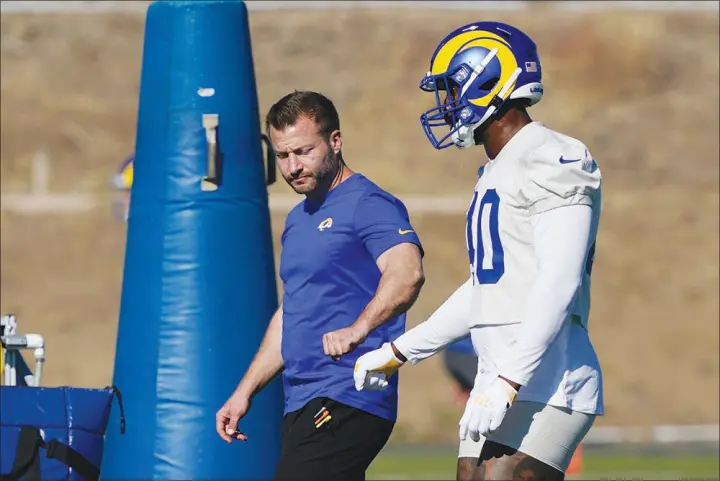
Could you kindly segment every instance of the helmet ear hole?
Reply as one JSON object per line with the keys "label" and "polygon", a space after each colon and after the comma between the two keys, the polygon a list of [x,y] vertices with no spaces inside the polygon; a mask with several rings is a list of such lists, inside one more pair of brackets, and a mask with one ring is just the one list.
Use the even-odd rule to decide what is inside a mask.
{"label": "helmet ear hole", "polygon": [[496,86],[500,79],[497,77],[488,80],[482,84],[479,88],[481,90],[489,91],[493,89]]}

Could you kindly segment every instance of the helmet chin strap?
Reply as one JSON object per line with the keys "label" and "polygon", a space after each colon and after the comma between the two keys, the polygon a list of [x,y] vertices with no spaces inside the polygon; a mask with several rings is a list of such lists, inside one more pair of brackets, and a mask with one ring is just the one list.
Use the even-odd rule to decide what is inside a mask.
{"label": "helmet chin strap", "polygon": [[[462,149],[466,149],[475,145],[477,145],[475,141],[473,133],[478,124],[472,124],[468,125],[462,125],[453,132],[451,137],[456,147]],[[458,123],[462,123],[459,120]]]}
{"label": "helmet chin strap", "polygon": [[522,68],[517,68],[503,86],[499,93],[493,99],[490,105],[483,116],[478,122],[470,124],[462,124],[461,120],[456,123],[456,128],[451,137],[457,148],[466,149],[476,145],[482,145],[475,141],[475,131],[488,121],[496,113],[498,109],[504,102],[508,92],[522,71]]}

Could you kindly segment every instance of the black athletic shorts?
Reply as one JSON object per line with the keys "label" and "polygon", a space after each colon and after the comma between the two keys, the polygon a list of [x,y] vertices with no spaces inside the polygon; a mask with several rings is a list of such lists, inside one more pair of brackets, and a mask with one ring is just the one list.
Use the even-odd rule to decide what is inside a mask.
{"label": "black athletic shorts", "polygon": [[331,481],[365,481],[365,471],[386,443],[394,427],[393,422],[327,398],[317,398],[312,400],[299,410],[287,414],[283,420],[281,450],[274,478],[277,481],[296,480]]}
{"label": "black athletic shorts", "polygon": [[473,387],[477,371],[478,359],[475,355],[467,353],[451,350],[445,350],[444,360],[446,368],[455,380],[467,391],[471,391]]}

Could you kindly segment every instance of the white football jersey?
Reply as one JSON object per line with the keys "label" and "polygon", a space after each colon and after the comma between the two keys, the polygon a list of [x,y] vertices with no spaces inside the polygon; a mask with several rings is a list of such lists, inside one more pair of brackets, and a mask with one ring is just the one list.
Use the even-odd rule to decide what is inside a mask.
{"label": "white football jersey", "polygon": [[482,168],[467,214],[466,235],[472,283],[470,326],[473,340],[479,359],[478,381],[480,385],[497,376],[499,367],[512,352],[512,347],[523,329],[532,329],[532,313],[528,313],[530,294],[538,273],[533,242],[532,216],[564,206],[587,205],[593,208],[593,219],[587,251],[586,272],[571,309],[571,315],[547,351],[529,384],[521,389],[517,399],[535,401],[595,414],[602,414],[602,382],[599,364],[587,332],[590,303],[590,276],[601,205],[601,173],[589,150],[582,142],[554,131],[534,121],[514,135],[498,156]]}

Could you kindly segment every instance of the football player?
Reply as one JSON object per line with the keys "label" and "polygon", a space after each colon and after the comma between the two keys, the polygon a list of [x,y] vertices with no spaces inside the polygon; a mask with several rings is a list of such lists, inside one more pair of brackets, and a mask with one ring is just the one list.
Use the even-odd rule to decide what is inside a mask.
{"label": "football player", "polygon": [[420,89],[435,94],[436,106],[422,114],[420,123],[434,148],[483,146],[489,160],[481,170],[468,208],[465,232],[471,276],[425,322],[356,361],[355,375],[356,389],[383,389],[389,377],[406,362],[416,364],[469,333],[480,362],[473,389],[459,423],[458,479],[487,479],[562,480],[573,453],[603,409],[602,370],[588,334],[590,278],[601,207],[601,173],[586,144],[529,118],[528,108],[543,99],[542,68],[534,42],[518,28],[498,22],[477,22],[458,28],[442,40],[431,57],[429,71],[420,83]]}

